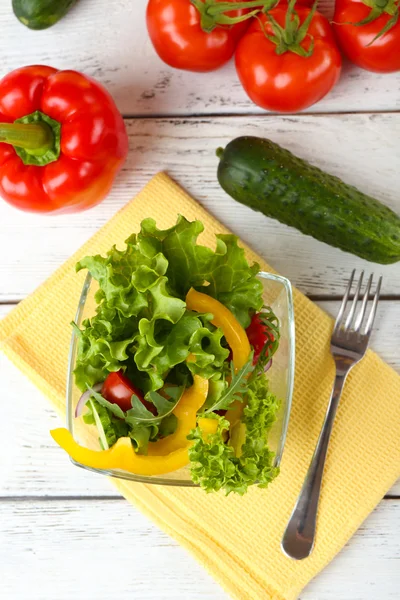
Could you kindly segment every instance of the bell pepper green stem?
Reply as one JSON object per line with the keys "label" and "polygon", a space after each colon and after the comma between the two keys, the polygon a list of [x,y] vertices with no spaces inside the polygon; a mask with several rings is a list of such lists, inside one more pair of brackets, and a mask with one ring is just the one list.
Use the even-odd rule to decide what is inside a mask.
{"label": "bell pepper green stem", "polygon": [[39,123],[32,123],[28,124],[16,123],[4,123],[0,124],[0,142],[7,143],[19,148],[23,148],[29,150],[35,150],[39,154],[44,154],[52,147],[53,141],[53,134],[50,126],[43,122]]}
{"label": "bell pepper green stem", "polygon": [[61,150],[61,124],[39,110],[18,119],[13,123],[6,123],[0,124],[0,142],[7,143],[13,146],[17,155],[20,157],[24,165],[45,166],[50,163],[58,160]]}

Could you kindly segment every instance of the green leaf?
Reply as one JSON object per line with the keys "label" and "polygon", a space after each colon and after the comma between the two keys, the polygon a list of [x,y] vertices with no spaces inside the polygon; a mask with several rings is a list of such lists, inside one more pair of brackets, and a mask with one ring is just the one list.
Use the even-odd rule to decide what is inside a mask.
{"label": "green leaf", "polygon": [[129,431],[129,436],[132,440],[135,451],[139,454],[147,454],[148,444],[152,435],[157,435],[158,431],[154,432],[151,428],[141,425],[134,425]]}
{"label": "green leaf", "polygon": [[[238,246],[238,238],[233,235],[220,234],[216,236],[216,246],[215,251],[196,243],[199,236],[205,228],[200,221],[189,222],[183,216],[179,216],[176,225],[167,230],[158,230],[154,219],[147,219],[143,221],[138,239],[147,241],[152,247],[154,252],[162,252],[168,261],[167,275],[170,287],[183,299],[191,286],[203,291],[223,302],[235,315],[245,328],[250,324],[250,310],[260,310],[262,303],[262,283],[255,277],[259,271],[259,265],[255,264],[250,267],[246,259],[243,248]],[[204,289],[204,284],[208,284]]]}
{"label": "green leaf", "polygon": [[171,393],[173,397],[172,400],[168,400],[156,392],[150,392],[146,395],[146,399],[154,404],[157,410],[157,416],[153,415],[136,396],[132,396],[132,408],[126,414],[126,421],[132,425],[141,424],[149,426],[154,425],[159,425],[163,419],[171,414],[176,407],[182,396],[185,388],[177,388],[167,387],[164,391]]}
{"label": "green leaf", "polygon": [[85,422],[89,424],[95,424],[99,434],[99,440],[102,448],[106,450],[116,443],[117,439],[127,435],[128,428],[124,422],[114,418],[102,404],[95,400],[89,399],[88,403],[89,413],[86,413],[84,417]]}
{"label": "green leaf", "polygon": [[131,399],[132,409],[127,411],[126,415],[128,422],[134,423],[138,423],[143,420],[145,421],[153,419],[154,416],[153,413],[148,410],[137,396],[133,395]]}
{"label": "green leaf", "polygon": [[227,410],[233,402],[237,400],[242,401],[247,391],[247,383],[246,379],[253,369],[253,353],[251,353],[248,361],[242,368],[235,373],[233,362],[231,362],[231,381],[224,393],[218,398],[214,404],[206,408],[205,413],[207,414],[219,410]]}
{"label": "green leaf", "polygon": [[[77,270],[87,268],[100,285],[95,297],[98,303],[95,316],[84,321],[80,330],[76,328],[79,339],[75,373],[76,384],[83,391],[106,378],[109,373],[122,369],[144,393],[161,389],[170,373],[180,366],[180,373],[197,374],[205,378],[216,380],[224,378],[229,351],[222,332],[211,324],[212,315],[200,315],[186,309],[185,300],[187,292],[192,285],[218,299],[232,311],[245,328],[249,323],[252,313],[262,307],[262,283],[257,279],[258,265],[250,266],[234,235],[217,235],[214,251],[196,242],[204,226],[198,221],[190,222],[180,215],[175,226],[167,230],[159,230],[152,219],[144,220],[139,234],[128,238],[125,249],[119,250],[115,246],[104,256],[86,257],[78,263]],[[190,353],[197,359],[183,366]]]}
{"label": "green leaf", "polygon": [[217,404],[218,400],[219,400],[226,390],[228,386],[228,382],[224,379],[214,380],[209,380],[209,387],[206,401],[203,408],[206,413],[207,409]]}
{"label": "green leaf", "polygon": [[209,434],[203,438],[202,432],[199,427],[191,431],[188,439],[194,442],[189,451],[189,455],[191,463],[191,475],[194,482],[199,484],[206,492],[224,490],[226,494],[233,492],[243,495],[247,491],[248,486],[256,483],[261,487],[265,487],[279,474],[279,469],[273,466],[274,455],[269,448],[267,439],[269,430],[276,419],[279,403],[276,398],[268,389],[268,382],[263,374],[249,383],[242,422],[245,428],[246,433],[240,456],[236,456],[234,448],[225,442],[225,434],[229,427],[229,421],[213,413],[206,416],[218,420],[218,428],[216,434]]}
{"label": "green leaf", "polygon": [[100,393],[96,392],[89,386],[87,387],[91,394],[91,397],[95,399],[97,403],[101,405],[118,418],[123,419],[125,418],[125,414],[122,410],[117,404],[107,401]]}
{"label": "green leaf", "polygon": [[172,413],[165,417],[161,422],[159,428],[159,438],[163,438],[174,433],[176,430],[178,424],[178,420],[176,416]]}
{"label": "green leaf", "polygon": [[223,345],[224,340],[222,331],[210,324],[211,315],[201,315],[187,310],[180,320],[173,326],[165,327],[165,322],[161,326],[159,321],[141,323],[141,332],[136,341],[138,349],[135,355],[135,361],[138,369],[147,373],[151,383],[151,390],[156,390],[161,388],[167,375],[172,368],[184,362],[191,353],[196,357],[195,362],[188,362],[187,367],[192,374],[198,374],[205,378],[220,377],[223,364],[229,354],[229,350]]}

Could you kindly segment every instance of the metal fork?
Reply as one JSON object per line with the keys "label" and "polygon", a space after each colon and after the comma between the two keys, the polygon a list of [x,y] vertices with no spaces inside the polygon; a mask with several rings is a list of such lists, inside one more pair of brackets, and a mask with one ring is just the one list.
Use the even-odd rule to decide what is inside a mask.
{"label": "metal fork", "polygon": [[316,520],[322,480],[326,456],[334,421],[341,395],[348,373],[364,356],[368,347],[371,333],[376,314],[382,282],[382,276],[379,280],[368,317],[366,318],[367,307],[373,279],[373,273],[369,278],[360,307],[357,311],[364,273],[362,272],[357,284],[354,297],[346,318],[345,314],[355,275],[353,269],[335,324],[331,339],[331,353],[336,363],[336,377],[324,422],[307,475],[282,540],[282,549],[286,555],[299,561],[311,555],[315,540]]}

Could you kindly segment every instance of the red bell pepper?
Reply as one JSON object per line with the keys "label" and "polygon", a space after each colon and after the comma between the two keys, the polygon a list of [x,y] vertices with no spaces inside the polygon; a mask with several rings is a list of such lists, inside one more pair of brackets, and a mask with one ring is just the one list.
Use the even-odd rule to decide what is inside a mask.
{"label": "red bell pepper", "polygon": [[128,139],[123,120],[110,94],[98,83],[89,77],[75,71],[59,71],[47,66],[29,66],[15,70],[0,80],[0,143],[0,167],[0,195],[13,206],[23,210],[37,212],[75,212],[89,208],[100,202],[109,192],[116,176],[126,158],[128,150]]}

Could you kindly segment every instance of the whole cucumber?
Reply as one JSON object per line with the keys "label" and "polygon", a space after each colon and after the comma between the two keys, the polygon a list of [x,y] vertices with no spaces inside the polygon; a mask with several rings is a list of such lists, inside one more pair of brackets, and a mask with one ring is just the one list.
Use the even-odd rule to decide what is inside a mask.
{"label": "whole cucumber", "polygon": [[52,26],[65,16],[70,9],[75,4],[77,0],[12,0],[13,11],[17,18],[26,26],[31,29],[38,30],[45,29]]}
{"label": "whole cucumber", "polygon": [[236,200],[249,207],[293,227],[321,241],[370,261],[385,264],[400,261],[400,217],[377,200],[299,158],[270,140],[254,137],[239,137],[230,142],[225,149],[219,148],[216,153],[220,159],[218,170],[218,180],[223,189]]}

